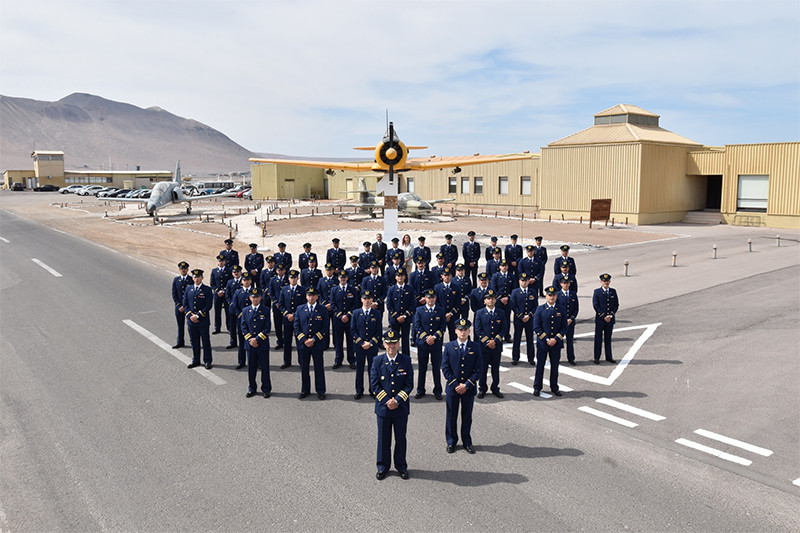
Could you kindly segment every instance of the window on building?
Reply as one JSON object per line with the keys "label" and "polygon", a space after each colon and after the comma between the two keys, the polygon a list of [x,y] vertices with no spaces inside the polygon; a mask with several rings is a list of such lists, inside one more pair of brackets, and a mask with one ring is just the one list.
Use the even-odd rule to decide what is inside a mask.
{"label": "window on building", "polygon": [[468,177],[462,177],[461,180],[461,193],[464,194],[470,194],[470,178]]}
{"label": "window on building", "polygon": [[504,176],[500,176],[499,179],[499,191],[498,191],[500,195],[507,195],[509,194],[508,183],[508,177]]}
{"label": "window on building", "polygon": [[474,180],[475,180],[474,189],[474,194],[483,194],[483,178],[481,177],[475,177]]}
{"label": "window on building", "polygon": [[768,186],[768,175],[738,175],[737,210],[742,211],[763,212],[767,212]]}
{"label": "window on building", "polygon": [[408,192],[412,193],[416,192],[414,190],[414,178],[407,178],[407,186]]}
{"label": "window on building", "polygon": [[448,193],[451,194],[455,194],[457,193],[458,183],[457,177],[453,176],[451,176],[450,178],[449,176]]}
{"label": "window on building", "polygon": [[522,176],[520,179],[520,195],[531,195],[531,176]]}

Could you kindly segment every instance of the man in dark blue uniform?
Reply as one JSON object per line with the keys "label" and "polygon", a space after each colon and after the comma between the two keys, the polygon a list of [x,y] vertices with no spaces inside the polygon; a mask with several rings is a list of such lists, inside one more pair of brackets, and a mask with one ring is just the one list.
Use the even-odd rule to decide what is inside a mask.
{"label": "man in dark blue uniform", "polygon": [[449,234],[445,235],[445,244],[440,246],[440,253],[443,255],[444,259],[445,266],[453,270],[457,261],[458,257],[458,250],[457,246],[452,243],[453,235]]}
{"label": "man in dark blue uniform", "polygon": [[534,314],[538,304],[536,291],[530,287],[529,280],[527,273],[523,272],[518,279],[519,287],[512,291],[509,309],[513,312],[513,318],[514,330],[512,354],[512,365],[517,365],[520,358],[522,334],[525,333],[527,362],[534,365],[534,358],[535,338],[533,334],[533,324]]}
{"label": "man in dark blue uniform", "polygon": [[327,250],[326,259],[326,263],[330,263],[335,271],[337,271],[344,269],[347,263],[347,259],[346,250],[339,248],[340,238],[333,238],[332,243],[333,247]]}
{"label": "man in dark blue uniform", "polygon": [[271,279],[276,275],[274,256],[268,255],[265,259],[265,266],[262,270],[259,278],[257,284],[262,290],[262,297],[269,295],[269,290]]}
{"label": "man in dark blue uniform", "polygon": [[568,327],[566,335],[566,342],[567,356],[569,364],[574,366],[576,365],[574,351],[574,335],[575,325],[579,310],[579,301],[577,295],[570,290],[571,277],[568,274],[561,279],[561,291],[559,291],[557,299],[557,305],[563,307],[566,313]]}
{"label": "man in dark blue uniform", "polygon": [[188,327],[193,353],[193,359],[187,368],[193,368],[200,365],[201,342],[202,342],[203,360],[206,369],[212,369],[212,353],[210,341],[210,319],[209,314],[213,305],[213,295],[210,287],[203,284],[203,269],[193,269],[192,274],[194,284],[187,286],[184,295],[183,305],[188,321]]}
{"label": "man in dark blue uniform", "polygon": [[456,339],[455,325],[461,313],[461,291],[459,286],[453,282],[452,272],[450,268],[445,267],[442,274],[442,281],[434,287],[437,297],[437,303],[445,311],[446,325],[448,333],[448,340],[452,341]]}
{"label": "man in dark blue uniform", "polygon": [[496,247],[491,250],[491,258],[487,260],[486,267],[486,273],[488,273],[490,280],[495,273],[499,272],[502,259],[501,255],[502,255],[500,247]]}
{"label": "man in dark blue uniform", "polygon": [[[403,250],[399,248],[399,244],[400,240],[398,237],[393,237],[391,240],[392,246],[388,248],[385,254],[385,261],[386,267],[392,264],[394,256],[399,256],[401,265],[405,259],[405,255]],[[382,275],[386,275],[385,270],[382,270]]]}
{"label": "man in dark blue uniform", "polygon": [[434,397],[438,400],[442,400],[441,369],[441,362],[444,333],[446,326],[445,310],[437,304],[436,293],[432,288],[424,293],[425,305],[417,307],[414,317],[413,328],[417,350],[419,374],[415,398],[422,398],[426,392],[425,386],[429,359],[431,363],[434,385],[433,389]]}
{"label": "man in dark blue uniform", "polygon": [[[332,307],[330,300],[331,291],[338,282],[337,276],[333,264],[329,262],[325,266],[325,271],[324,275],[319,281],[316,287],[318,292],[318,303],[327,309],[330,322],[329,326],[329,331],[332,327],[333,318]],[[325,339],[325,349],[327,350],[330,346],[330,335],[327,335]]]}
{"label": "man in dark blue uniform", "polygon": [[423,236],[418,237],[418,246],[413,249],[412,255],[416,264],[419,264],[418,258],[422,258],[424,263],[426,267],[430,264],[432,256],[430,248],[425,245],[426,238]]}
{"label": "man in dark blue uniform", "polygon": [[615,321],[615,317],[619,307],[619,303],[617,293],[615,289],[610,287],[611,275],[607,273],[600,275],[601,287],[595,290],[593,294],[593,306],[595,313],[594,360],[594,364],[599,364],[603,345],[605,346],[605,358],[607,362],[616,363],[612,355],[611,340]]}
{"label": "man in dark blue uniform", "polygon": [[498,398],[505,397],[499,388],[500,379],[499,370],[503,341],[507,335],[509,328],[507,318],[504,312],[496,307],[496,295],[493,290],[489,288],[484,295],[485,308],[479,309],[475,316],[475,338],[481,344],[483,365],[479,385],[478,398],[483,398],[489,388],[487,382],[487,374],[490,367],[492,378],[491,391]]}
{"label": "man in dark blue uniform", "polygon": [[276,349],[280,349],[284,347],[284,338],[282,314],[279,307],[280,294],[283,287],[289,284],[289,280],[286,274],[287,267],[281,264],[276,264],[276,274],[270,279],[269,292],[271,304],[272,316],[276,337]]}
{"label": "man in dark blue uniform", "polygon": [[543,276],[546,269],[546,264],[548,260],[547,250],[546,247],[542,246],[542,236],[536,236],[535,238],[534,257],[538,260],[541,265],[541,274],[536,282],[536,286],[532,288],[538,289],[539,296],[544,296],[543,289]]}
{"label": "man in dark blue uniform", "polygon": [[306,302],[305,290],[298,285],[298,271],[293,269],[289,273],[289,284],[282,287],[279,294],[278,301],[278,308],[282,317],[282,322],[283,334],[282,338],[283,350],[283,362],[280,368],[284,369],[291,366],[292,348],[294,331],[294,323],[296,310]]}
{"label": "man in dark blue uniform", "polygon": [[557,292],[554,287],[550,286],[545,289],[546,304],[538,307],[534,315],[534,333],[537,338],[537,360],[533,396],[539,396],[543,385],[543,377],[546,362],[549,356],[550,366],[550,387],[553,394],[557,396],[562,396],[558,384],[558,374],[561,350],[567,329],[567,316],[563,308],[557,305]]}
{"label": "man in dark blue uniform", "polygon": [[316,255],[312,255],[307,262],[307,267],[301,270],[300,283],[304,289],[312,286],[317,287],[320,279],[322,278],[322,272],[317,266],[317,262]]}
{"label": "man in dark blue uniform", "polygon": [[402,351],[406,354],[410,353],[410,331],[417,304],[413,288],[405,282],[406,278],[406,272],[404,267],[399,267],[396,273],[396,283],[388,289],[386,301],[386,309],[389,315],[389,327],[398,332],[402,342]]}
{"label": "man in dark blue uniform", "polygon": [[471,324],[469,320],[461,318],[455,323],[457,339],[445,344],[442,362],[442,369],[446,384],[446,453],[454,453],[459,439],[458,434],[458,423],[459,407],[461,410],[461,437],[465,450],[471,454],[475,453],[471,436],[472,415],[475,396],[483,366],[480,344],[469,339]]}
{"label": "man in dark blue uniform", "polygon": [[[245,258],[244,269],[250,273],[257,285],[260,281],[260,276],[265,264],[263,255],[257,251],[257,244],[252,242],[249,246],[250,252]],[[263,289],[259,284],[258,286]]]}
{"label": "man in dark blue uniform", "polygon": [[516,275],[519,271],[518,264],[523,255],[522,245],[517,244],[518,236],[519,235],[513,234],[510,236],[511,244],[505,246],[505,254],[504,256],[509,265],[509,271],[512,275]]}
{"label": "man in dark blue uniform", "polygon": [[463,244],[462,249],[462,255],[465,268],[466,276],[470,278],[473,286],[477,286],[477,281],[478,265],[480,258],[480,252],[481,248],[479,243],[475,242],[475,232],[471,230],[467,233],[468,241]]}
{"label": "man in dark blue uniform", "polygon": [[[402,255],[398,254],[392,256],[391,263],[387,267],[385,271],[384,277],[388,292],[388,289],[396,284],[396,274],[399,269],[403,267],[403,262]],[[402,250],[399,251],[402,253]],[[391,251],[387,253],[391,253]]]}
{"label": "man in dark blue uniform", "polygon": [[361,282],[367,271],[361,267],[358,256],[352,255],[350,258],[350,266],[346,270],[348,277],[348,284],[352,286],[358,294],[361,289]]}
{"label": "man in dark blue uniform", "polygon": [[561,264],[565,261],[569,263],[569,269],[568,273],[572,276],[576,276],[577,271],[574,259],[569,254],[570,246],[565,244],[560,247],[561,255],[555,259],[554,264],[554,275],[560,273]]}
{"label": "man in dark blue uniform", "polygon": [[230,341],[226,349],[236,348],[238,340],[236,324],[237,320],[236,313],[233,313],[231,308],[236,291],[242,286],[242,267],[237,265],[231,268],[232,278],[228,280],[225,290],[225,296],[227,304],[226,319],[226,326],[229,333]]}
{"label": "man in dark blue uniform", "polygon": [[[492,277],[490,286],[495,292],[497,299],[497,307],[501,309],[508,318],[510,318],[510,314],[508,310],[511,292],[517,287],[516,277],[510,273],[507,260],[503,259],[500,263],[500,269]],[[505,341],[509,342],[511,338],[506,338]]]}
{"label": "man in dark blue uniform", "polygon": [[217,255],[218,267],[213,268],[211,276],[210,284],[214,297],[214,327],[213,334],[219,334],[221,329],[223,311],[227,317],[228,304],[227,303],[225,291],[228,282],[232,277],[232,267],[225,266],[225,258],[221,255]]}
{"label": "man in dark blue uniform", "polygon": [[373,261],[377,261],[377,257],[372,251],[372,243],[368,241],[364,241],[362,245],[364,249],[359,255],[357,259],[358,266],[360,267],[362,272],[366,272]]}
{"label": "man in dark blue uniform", "polygon": [[485,258],[487,262],[493,259],[494,255],[494,251],[497,247],[498,237],[492,236],[490,239],[490,244],[485,250]]}
{"label": "man in dark blue uniform", "polygon": [[231,305],[229,311],[232,318],[232,325],[238,342],[231,347],[238,347],[238,361],[237,370],[243,368],[246,364],[246,345],[241,326],[241,319],[243,311],[250,303],[249,296],[252,289],[252,279],[249,272],[243,272],[241,276],[241,286],[234,292]]}
{"label": "man in dark blue uniform", "polygon": [[261,289],[255,288],[250,291],[250,300],[252,305],[245,308],[242,314],[241,324],[244,340],[247,344],[248,377],[249,385],[246,397],[250,398],[255,395],[257,390],[256,377],[257,370],[261,368],[261,389],[264,397],[269,398],[271,394],[271,384],[269,366],[269,346],[268,337],[271,328],[270,309],[261,305],[262,295]]}
{"label": "man in dark blue uniform", "polygon": [[238,252],[232,248],[234,242],[231,238],[224,240],[225,249],[221,250],[219,255],[224,256],[226,261],[226,266],[231,267],[235,265],[239,265],[239,259]]}
{"label": "man in dark blue uniform", "polygon": [[295,313],[294,330],[299,356],[301,371],[301,391],[298,398],[302,399],[308,396],[310,392],[310,363],[313,358],[314,370],[314,377],[315,390],[320,400],[324,400],[326,396],[326,389],[323,354],[325,341],[329,332],[329,320],[327,311],[323,306],[316,304],[319,296],[318,290],[310,286],[306,291],[307,304],[299,307]]}
{"label": "man in dark blue uniform", "polygon": [[470,303],[470,307],[473,312],[473,321],[474,323],[474,318],[479,310],[485,307],[484,297],[486,292],[489,290],[489,278],[487,273],[481,272],[478,276],[478,286],[472,290],[469,297]]}
{"label": "man in dark blue uniform", "polygon": [[469,316],[470,305],[469,298],[471,292],[473,288],[471,281],[466,275],[465,265],[459,262],[456,266],[456,275],[453,279],[452,283],[456,284],[459,289],[461,302],[459,308],[459,317],[467,319]]}
{"label": "man in dark blue uniform", "polygon": [[281,241],[278,245],[279,251],[273,254],[273,258],[275,259],[276,265],[283,265],[287,271],[291,269],[293,264],[293,259],[291,253],[286,252],[286,244]]}
{"label": "man in dark blue uniform", "polygon": [[[364,289],[361,293],[361,299],[362,305],[353,311],[352,322],[350,330],[353,340],[356,360],[355,399],[359,400],[364,394],[364,369],[371,370],[373,359],[377,355],[382,335],[382,322],[383,316],[381,311],[373,307],[373,295],[370,290]],[[370,394],[374,397],[374,391],[370,385],[369,390]],[[377,270],[377,263],[375,263],[375,270]],[[378,280],[383,278],[379,275]]]}
{"label": "man in dark blue uniform", "polygon": [[395,445],[393,457],[395,467],[404,481],[409,478],[408,467],[406,458],[407,444],[406,438],[408,417],[410,412],[409,397],[414,385],[413,378],[413,370],[410,357],[406,354],[398,353],[399,334],[395,330],[390,330],[383,336],[386,352],[375,357],[370,372],[370,385],[375,395],[375,412],[377,416],[378,433],[377,454],[377,468],[376,479],[383,480],[392,464],[391,441],[394,433]]}
{"label": "man in dark blue uniform", "polygon": [[362,287],[362,294],[366,289],[372,296],[372,308],[383,312],[385,307],[385,300],[387,292],[387,288],[385,278],[379,272],[378,262],[373,262],[370,266],[370,273],[362,279],[361,285]]}
{"label": "man in dark blue uniform", "polygon": [[560,268],[561,272],[554,277],[553,282],[554,287],[561,287],[561,280],[565,277],[569,277],[571,282],[570,285],[570,290],[577,295],[578,290],[578,282],[574,274],[570,274],[569,271],[571,266],[568,261],[562,261],[558,258],[557,262],[560,262]]}
{"label": "man in dark blue uniform", "polygon": [[385,242],[383,242],[382,235],[381,233],[376,233],[376,242],[373,243],[371,247],[371,251],[375,257],[375,260],[378,264],[381,275],[383,275],[384,270],[387,262],[386,260],[386,256],[388,248]]}
{"label": "man in dark blue uniform", "polygon": [[446,267],[445,262],[445,257],[443,253],[439,252],[436,255],[436,262],[437,264],[430,268],[431,275],[434,281],[434,286],[440,282],[441,282],[441,276],[443,271]]}
{"label": "man in dark blue uniform", "polygon": [[174,307],[178,331],[176,344],[171,348],[176,349],[185,347],[185,311],[183,305],[183,299],[186,287],[193,282],[188,275],[189,264],[182,260],[178,265],[179,271],[179,275],[174,278],[172,284],[172,298],[174,303]]}
{"label": "man in dark blue uniform", "polygon": [[304,252],[299,254],[298,261],[298,268],[301,273],[304,269],[309,268],[310,260],[313,258],[318,262],[316,253],[311,251],[312,245],[307,242],[303,244]]}
{"label": "man in dark blue uniform", "polygon": [[330,297],[333,331],[333,339],[335,354],[333,369],[341,367],[346,354],[347,362],[352,369],[356,368],[352,339],[350,331],[352,312],[359,304],[358,294],[355,288],[348,283],[348,272],[342,269],[339,273],[339,284],[332,288]]}
{"label": "man in dark blue uniform", "polygon": [[527,273],[529,280],[529,288],[537,293],[537,295],[542,295],[540,288],[545,271],[542,262],[536,255],[536,248],[532,245],[527,245],[525,249],[526,253],[526,256],[519,260],[519,271]]}
{"label": "man in dark blue uniform", "polygon": [[413,289],[415,294],[415,298],[418,306],[425,305],[425,299],[424,295],[429,289],[433,289],[435,285],[433,277],[423,257],[415,257],[416,265],[416,270],[411,274],[409,282]]}

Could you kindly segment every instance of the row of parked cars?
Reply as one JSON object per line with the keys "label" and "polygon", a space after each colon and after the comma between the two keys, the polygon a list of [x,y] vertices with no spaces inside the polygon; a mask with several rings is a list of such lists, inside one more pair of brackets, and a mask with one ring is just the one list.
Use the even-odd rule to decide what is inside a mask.
{"label": "row of parked cars", "polygon": [[115,187],[106,187],[98,185],[70,185],[59,190],[60,194],[75,194],[81,196],[94,196],[108,198],[120,197],[135,198],[148,198],[151,193],[151,189],[123,189]]}

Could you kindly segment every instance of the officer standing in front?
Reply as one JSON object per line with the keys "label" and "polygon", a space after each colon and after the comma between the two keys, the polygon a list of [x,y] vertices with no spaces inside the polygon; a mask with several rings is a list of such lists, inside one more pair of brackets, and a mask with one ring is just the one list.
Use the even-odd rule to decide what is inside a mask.
{"label": "officer standing in front", "polygon": [[201,342],[202,343],[203,359],[206,369],[212,369],[212,353],[210,341],[210,319],[209,314],[213,305],[213,295],[210,287],[203,284],[203,269],[193,269],[192,274],[194,284],[187,287],[184,294],[183,307],[189,320],[188,327],[193,353],[193,359],[187,368],[193,368],[200,365]]}
{"label": "officer standing in front", "polygon": [[258,288],[252,288],[249,297],[252,305],[245,308],[242,314],[241,324],[244,340],[247,344],[247,359],[249,386],[246,395],[247,399],[254,396],[257,390],[256,377],[257,370],[261,368],[261,389],[264,397],[269,398],[271,394],[271,384],[269,366],[269,346],[268,337],[271,328],[270,311],[268,307],[260,305],[262,298],[262,291]]}
{"label": "officer standing in front", "polygon": [[182,260],[178,265],[179,271],[179,275],[174,278],[172,284],[172,294],[178,331],[176,344],[171,348],[176,349],[185,347],[185,311],[183,305],[183,299],[186,287],[190,284],[192,280],[188,275],[189,264]]}
{"label": "officer standing in front", "polygon": [[323,401],[326,397],[326,389],[323,354],[325,341],[329,333],[329,319],[327,309],[317,303],[319,292],[315,287],[309,287],[306,291],[307,304],[299,307],[295,313],[294,330],[299,356],[301,371],[301,391],[298,398],[302,399],[310,395],[310,363],[313,358],[315,380],[314,378],[315,389],[319,399]]}
{"label": "officer standing in front", "polygon": [[455,324],[457,339],[446,344],[444,350],[442,361],[442,369],[446,383],[446,453],[454,453],[459,439],[458,434],[458,414],[461,407],[461,437],[465,450],[471,454],[475,453],[472,443],[471,433],[472,417],[475,396],[483,366],[481,355],[481,348],[479,344],[469,339],[471,324],[469,320],[461,318]]}
{"label": "officer standing in front", "polygon": [[410,394],[414,385],[411,358],[406,354],[398,353],[400,335],[395,331],[390,329],[383,337],[386,352],[375,357],[370,372],[370,384],[375,396],[375,412],[377,416],[378,434],[376,479],[383,480],[392,464],[391,441],[394,433],[395,443],[393,458],[395,467],[404,481],[409,478],[406,455],[407,449],[407,423],[410,410]]}
{"label": "officer standing in front", "polygon": [[557,291],[554,287],[550,286],[545,289],[546,304],[538,307],[534,315],[534,333],[537,338],[537,360],[533,396],[539,396],[542,388],[545,365],[548,357],[550,361],[550,387],[553,394],[561,397],[558,384],[558,373],[561,350],[567,330],[567,318],[565,310],[557,304]]}
{"label": "officer standing in front", "polygon": [[599,364],[603,345],[605,348],[605,358],[607,362],[616,363],[612,355],[611,339],[615,322],[615,317],[619,307],[619,303],[617,293],[615,289],[610,287],[611,275],[607,273],[600,275],[601,287],[595,290],[593,294],[593,306],[595,313],[594,364]]}

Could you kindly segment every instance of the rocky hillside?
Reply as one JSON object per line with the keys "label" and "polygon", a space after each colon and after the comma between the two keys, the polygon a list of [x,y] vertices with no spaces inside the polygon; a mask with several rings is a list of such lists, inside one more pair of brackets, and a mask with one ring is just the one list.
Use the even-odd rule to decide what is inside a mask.
{"label": "rocky hillside", "polygon": [[145,109],[87,94],[75,93],[55,102],[48,102],[0,95],[0,172],[10,169],[30,169],[34,166],[30,156],[33,149],[65,151],[65,168],[107,169],[110,161],[114,170],[134,169],[138,165],[144,170],[172,170],[179,159],[184,174],[206,174],[248,171],[250,167],[248,159],[256,155],[237,144],[220,132],[197,121],[180,117],[157,107]]}

